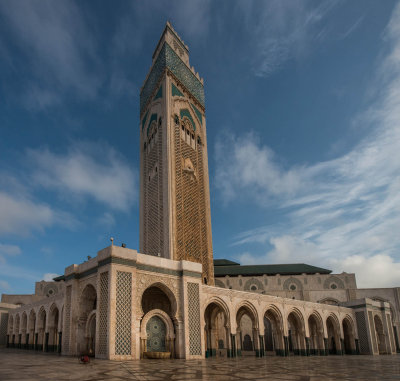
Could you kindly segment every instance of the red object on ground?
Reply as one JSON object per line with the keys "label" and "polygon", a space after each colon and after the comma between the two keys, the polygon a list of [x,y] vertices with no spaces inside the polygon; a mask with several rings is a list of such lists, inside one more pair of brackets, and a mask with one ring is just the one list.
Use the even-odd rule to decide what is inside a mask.
{"label": "red object on ground", "polygon": [[80,358],[80,362],[83,363],[89,363],[90,361],[89,356],[87,355],[82,355]]}

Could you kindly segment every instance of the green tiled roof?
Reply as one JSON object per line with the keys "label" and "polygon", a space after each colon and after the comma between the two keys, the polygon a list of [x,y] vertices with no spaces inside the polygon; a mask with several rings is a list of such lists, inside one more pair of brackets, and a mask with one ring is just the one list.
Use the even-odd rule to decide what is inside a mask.
{"label": "green tiled roof", "polygon": [[240,267],[240,264],[236,262],[231,261],[226,259],[214,259],[213,262],[214,266],[224,266],[235,265],[239,265]]}
{"label": "green tiled roof", "polygon": [[[261,265],[244,265],[244,266],[236,264],[235,265],[229,264],[225,265],[221,264],[216,264],[214,260],[214,273],[215,277],[220,277],[228,275],[231,276],[239,276],[237,275],[247,276],[274,275],[278,274],[285,275],[313,274],[317,273],[324,274],[330,274],[332,270],[317,267],[302,263],[298,264],[283,264]],[[219,261],[223,261],[232,262],[227,260],[216,260]]]}

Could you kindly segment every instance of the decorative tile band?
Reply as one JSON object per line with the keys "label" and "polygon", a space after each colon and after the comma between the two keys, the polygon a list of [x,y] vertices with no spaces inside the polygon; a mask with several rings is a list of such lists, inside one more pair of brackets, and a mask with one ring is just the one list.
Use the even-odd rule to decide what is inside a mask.
{"label": "decorative tile band", "polygon": [[134,267],[140,270],[158,273],[176,276],[182,277],[183,276],[193,277],[197,278],[201,278],[201,273],[196,272],[187,270],[177,270],[167,269],[159,267],[137,263],[136,261],[124,258],[116,257],[109,257],[101,261],[99,261],[98,266],[81,273],[72,273],[65,277],[65,281],[68,281],[72,279],[81,279],[92,274],[97,273],[98,269],[103,266],[110,264],[116,264],[126,266]]}
{"label": "decorative tile band", "polygon": [[154,100],[161,98],[162,98],[162,95],[163,91],[162,84],[159,89],[154,98]]}
{"label": "decorative tile band", "polygon": [[187,117],[190,121],[194,130],[196,130],[196,124],[195,124],[193,119],[188,109],[182,109],[180,110],[180,114],[181,120],[183,117]]}
{"label": "decorative tile band", "polygon": [[200,81],[186,65],[169,45],[169,44],[165,42],[159,54],[143,87],[140,96],[140,113],[142,114],[153,93],[161,75],[163,74],[165,69],[168,68],[172,73],[192,95],[192,96],[196,98],[203,107],[205,106],[204,87]]}

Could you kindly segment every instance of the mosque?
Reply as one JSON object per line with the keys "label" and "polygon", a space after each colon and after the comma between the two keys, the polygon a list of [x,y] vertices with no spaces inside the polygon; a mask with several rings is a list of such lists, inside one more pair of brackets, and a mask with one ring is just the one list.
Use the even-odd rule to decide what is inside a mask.
{"label": "mosque", "polygon": [[391,354],[399,353],[400,311],[400,288],[357,289],[355,274],[332,274],[330,270],[305,264],[262,265],[246,266],[224,259],[213,260],[204,89],[204,81],[189,63],[189,49],[168,22],[152,55],[152,64],[140,92],[140,252],[113,243],[83,263],[65,268],[64,274],[49,282],[37,281],[33,295],[2,295],[0,306],[0,345],[21,350],[51,352],[75,356],[85,353],[102,359],[121,360],[148,358],[198,359],[217,356],[225,357],[310,355]]}

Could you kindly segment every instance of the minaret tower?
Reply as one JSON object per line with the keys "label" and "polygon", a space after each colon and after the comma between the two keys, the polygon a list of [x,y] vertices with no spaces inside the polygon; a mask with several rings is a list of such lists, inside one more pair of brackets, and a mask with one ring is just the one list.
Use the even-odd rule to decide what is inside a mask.
{"label": "minaret tower", "polygon": [[145,254],[156,255],[175,260],[184,260],[203,263],[203,283],[214,284],[209,185],[204,89],[204,81],[189,63],[189,50],[168,21],[152,57],[152,65],[140,92],[140,156],[141,160],[140,173],[140,251]]}

